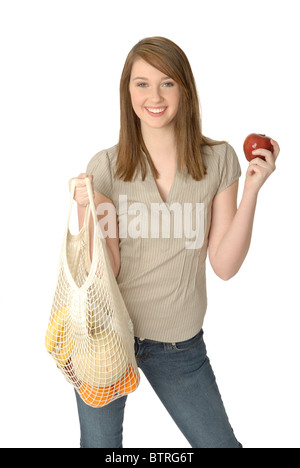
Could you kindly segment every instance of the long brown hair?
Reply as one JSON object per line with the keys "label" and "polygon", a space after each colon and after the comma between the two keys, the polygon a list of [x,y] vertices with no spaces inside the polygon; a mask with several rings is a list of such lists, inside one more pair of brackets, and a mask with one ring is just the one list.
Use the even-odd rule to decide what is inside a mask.
{"label": "long brown hair", "polygon": [[153,175],[155,179],[159,176],[143,140],[141,129],[140,120],[133,110],[129,88],[132,67],[136,59],[142,59],[178,83],[182,91],[178,112],[175,118],[175,126],[176,146],[178,157],[178,170],[182,171],[185,166],[189,174],[197,181],[201,180],[207,172],[202,159],[201,148],[204,144],[211,146],[219,143],[202,136],[200,108],[195,81],[190,64],[184,52],[171,40],[161,37],[150,37],[142,40],[135,45],[127,57],[122,73],[120,85],[120,113],[121,121],[116,172],[115,176],[130,182],[140,170],[144,181],[147,171],[147,167],[143,152],[146,154]]}

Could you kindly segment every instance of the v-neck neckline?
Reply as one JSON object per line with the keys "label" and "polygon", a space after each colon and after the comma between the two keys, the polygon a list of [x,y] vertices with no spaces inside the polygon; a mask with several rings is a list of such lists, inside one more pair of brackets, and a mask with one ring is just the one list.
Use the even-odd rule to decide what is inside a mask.
{"label": "v-neck neckline", "polygon": [[145,154],[145,156],[148,167],[149,175],[151,179],[151,180],[155,187],[156,193],[161,203],[165,204],[167,207],[170,203],[170,200],[171,196],[174,196],[174,189],[176,182],[176,181],[178,174],[178,168],[176,163],[176,168],[173,180],[169,191],[166,198],[166,201],[164,201],[158,187],[155,179],[152,173],[150,165],[148,159]]}
{"label": "v-neck neckline", "polygon": [[176,179],[177,175],[177,167],[176,169],[172,183],[170,188],[167,194],[166,200],[164,200],[161,194],[158,186],[156,182],[156,181],[152,175],[153,179],[153,180],[160,199],[162,203],[163,203],[167,205],[170,203],[170,198],[174,189]]}

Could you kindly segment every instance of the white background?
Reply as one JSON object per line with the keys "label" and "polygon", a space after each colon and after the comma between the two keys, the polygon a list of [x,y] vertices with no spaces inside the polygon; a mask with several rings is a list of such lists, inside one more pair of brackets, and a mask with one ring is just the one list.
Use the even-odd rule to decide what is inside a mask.
{"label": "white background", "polygon": [[[300,448],[299,305],[299,121],[299,2],[270,0],[151,1],[53,0],[0,0],[1,83],[0,119],[1,185],[1,286],[0,297],[1,317],[0,366],[1,374],[0,443],[2,447],[79,447],[79,427],[74,393],[45,351],[44,341],[56,280],[59,256],[69,199],[68,179],[86,170],[86,164],[95,153],[117,143],[119,130],[119,79],[128,51],[142,38],[159,34],[176,42],[189,57],[196,79],[202,107],[204,134],[213,138],[228,140],[237,151],[243,171],[239,193],[240,198],[247,165],[242,149],[244,138],[251,132],[266,133],[278,141],[282,149],[276,171],[266,183],[259,196],[251,249],[238,275],[226,283],[215,276],[208,263],[208,311],[204,329],[207,347],[231,423],[238,438],[246,448]],[[124,422],[124,447],[184,448],[189,446],[151,389],[143,375],[140,387],[129,399]]]}

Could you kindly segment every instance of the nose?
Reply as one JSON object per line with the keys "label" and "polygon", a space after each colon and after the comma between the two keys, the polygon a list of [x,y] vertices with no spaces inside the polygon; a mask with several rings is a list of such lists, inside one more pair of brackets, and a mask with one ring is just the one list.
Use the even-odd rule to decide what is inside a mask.
{"label": "nose", "polygon": [[155,104],[160,103],[163,99],[161,95],[161,90],[160,86],[153,86],[151,90],[151,100],[153,104]]}

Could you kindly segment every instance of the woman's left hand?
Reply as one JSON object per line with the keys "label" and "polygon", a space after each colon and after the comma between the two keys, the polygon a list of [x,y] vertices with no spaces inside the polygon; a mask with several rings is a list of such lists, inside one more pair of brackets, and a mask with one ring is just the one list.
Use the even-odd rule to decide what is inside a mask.
{"label": "woman's left hand", "polygon": [[275,171],[276,167],[276,160],[280,152],[280,148],[278,144],[275,140],[271,139],[271,143],[274,149],[273,153],[265,149],[258,149],[253,151],[253,155],[258,155],[262,156],[266,159],[264,160],[258,157],[250,161],[248,169],[246,174],[245,187],[246,189],[250,189],[258,192],[262,186],[271,174]]}

